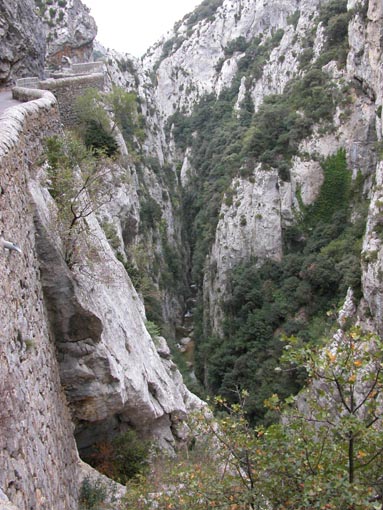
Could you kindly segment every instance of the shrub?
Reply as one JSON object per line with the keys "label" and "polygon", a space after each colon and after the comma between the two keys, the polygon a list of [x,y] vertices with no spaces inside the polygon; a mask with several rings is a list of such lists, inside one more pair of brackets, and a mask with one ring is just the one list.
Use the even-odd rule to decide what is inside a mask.
{"label": "shrub", "polygon": [[100,478],[94,481],[91,480],[90,477],[86,477],[82,483],[80,490],[79,501],[79,506],[80,510],[98,510],[107,498],[109,490],[106,484]]}
{"label": "shrub", "polygon": [[130,479],[144,472],[148,465],[148,461],[150,450],[150,442],[140,439],[137,434],[133,429],[129,430],[117,436],[110,442],[101,443],[96,446],[96,450],[89,460],[90,464],[105,475],[120,483],[124,484]]}
{"label": "shrub", "polygon": [[85,129],[84,136],[84,143],[88,149],[93,149],[102,153],[109,157],[113,156],[118,150],[118,145],[116,141],[112,135],[105,130],[101,123],[94,120],[90,120]]}
{"label": "shrub", "polygon": [[150,334],[152,338],[161,335],[161,331],[159,326],[153,322],[149,320],[145,322],[145,326],[149,334]]}
{"label": "shrub", "polygon": [[55,136],[46,140],[45,155],[47,163],[48,188],[57,205],[58,214],[56,227],[63,243],[65,260],[70,268],[78,262],[79,248],[81,244],[85,249],[88,229],[85,219],[97,210],[110,199],[112,191],[110,182],[105,179],[106,175],[109,171],[105,169],[105,163],[100,155],[96,156],[93,151],[87,149],[81,141],[72,134],[66,133],[61,137]]}

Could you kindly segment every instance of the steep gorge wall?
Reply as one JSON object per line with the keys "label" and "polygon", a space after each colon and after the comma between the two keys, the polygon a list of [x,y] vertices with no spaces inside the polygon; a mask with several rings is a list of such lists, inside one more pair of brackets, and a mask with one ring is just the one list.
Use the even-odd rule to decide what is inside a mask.
{"label": "steep gorge wall", "polygon": [[[295,156],[290,161],[288,179],[275,175],[276,169],[269,170],[255,160],[249,177],[235,177],[223,198],[213,241],[206,263],[204,281],[205,313],[214,330],[218,330],[222,315],[221,305],[230,271],[238,263],[257,257],[260,263],[268,256],[277,260],[281,257],[283,246],[283,229],[293,224],[302,212],[302,206],[307,207],[317,199],[323,180],[323,172],[319,162],[342,148],[346,149],[348,168],[354,180],[360,172],[363,178],[365,196],[370,193],[376,167],[376,140],[380,139],[381,123],[381,71],[382,67],[381,6],[378,2],[347,2],[349,45],[347,65],[337,65],[334,59],[328,58],[321,69],[339,91],[346,83],[349,91],[340,92],[329,131],[315,126],[312,134],[301,141]],[[265,3],[260,1],[240,0],[236,2],[225,1],[208,17],[187,16],[174,29],[167,40],[149,50],[144,58],[144,65],[155,73],[157,99],[165,119],[175,111],[190,112],[205,93],[213,93],[217,98],[224,88],[238,80],[238,71],[246,60],[247,45],[259,36],[261,43],[249,54],[257,66],[253,75],[242,77],[237,97],[236,108],[240,113],[240,102],[249,99],[257,112],[268,94],[282,94],[289,79],[302,77],[316,59],[328,50],[325,25],[314,20],[326,2],[314,1]],[[183,159],[182,178],[188,191],[188,183],[199,173],[199,168],[193,167],[193,150],[195,160],[195,148],[193,143],[177,155]],[[265,175],[276,182],[265,193]],[[340,8],[341,2],[333,2],[333,8]],[[272,39],[279,29],[279,39]],[[348,104],[341,103],[349,95]],[[316,83],[306,86],[315,88]]]}
{"label": "steep gorge wall", "polygon": [[[350,30],[350,38],[351,50],[348,56],[348,71],[360,83],[375,109],[376,119],[377,150],[380,161],[377,162],[371,194],[371,198],[368,216],[366,233],[363,245],[362,258],[362,273],[363,295],[367,304],[367,311],[361,306],[362,318],[372,317],[374,326],[381,335],[383,331],[383,310],[382,275],[383,263],[382,240],[382,220],[383,216],[382,207],[382,152],[381,147],[383,135],[382,125],[383,85],[383,4],[378,0],[370,0],[367,13],[367,21],[364,25],[357,19],[353,20]],[[350,6],[354,7],[354,2],[350,1]]]}
{"label": "steep gorge wall", "polygon": [[65,397],[61,388],[53,338],[48,319],[41,283],[33,217],[34,208],[28,190],[30,177],[35,171],[37,161],[41,155],[43,138],[57,132],[59,128],[59,118],[56,101],[50,92],[37,91],[29,93],[30,102],[7,110],[0,118],[0,128],[1,200],[0,225],[5,237],[19,244],[23,253],[9,253],[2,248],[0,255],[1,283],[0,317],[2,322],[0,356],[0,383],[2,399],[0,419],[1,466],[0,475],[0,488],[20,510],[39,509],[67,510],[75,508],[77,497],[77,452],[73,434],[73,428]]}
{"label": "steep gorge wall", "polygon": [[6,85],[10,83],[17,77],[32,75],[42,76],[44,67],[44,59],[46,43],[42,23],[35,11],[35,4],[33,0],[16,1],[12,0],[3,0],[0,6],[0,41],[2,50],[0,57],[0,85]]}
{"label": "steep gorge wall", "polygon": [[[186,441],[188,433],[183,421],[190,410],[201,405],[200,400],[188,391],[171,357],[164,338],[152,339],[145,327],[145,311],[124,267],[116,258],[95,215],[87,217],[87,232],[83,237],[77,266],[70,270],[64,260],[62,242],[57,225],[57,208],[47,188],[47,174],[41,163],[44,138],[62,133],[57,101],[49,91],[18,88],[14,90],[14,96],[29,102],[6,111],[2,119],[1,220],[5,238],[18,243],[24,251],[22,255],[3,251],[1,255],[3,300],[0,315],[5,325],[1,373],[2,394],[6,396],[2,426],[4,443],[1,489],[20,509],[33,508],[75,509],[79,480],[78,456],[74,436],[80,449],[85,452],[99,441],[107,440],[133,426],[142,436],[153,438],[165,448],[173,449],[178,441]],[[110,175],[127,172],[115,162],[110,162]],[[126,192],[129,196],[129,183],[125,182]]]}

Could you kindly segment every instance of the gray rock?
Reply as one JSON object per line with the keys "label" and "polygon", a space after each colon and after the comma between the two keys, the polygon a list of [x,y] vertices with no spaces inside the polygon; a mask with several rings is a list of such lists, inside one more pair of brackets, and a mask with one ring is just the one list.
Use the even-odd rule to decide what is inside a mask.
{"label": "gray rock", "polygon": [[0,44],[1,48],[0,59],[0,86],[12,83],[17,78],[28,76],[37,76],[42,77],[44,68],[45,44],[45,35],[42,22],[36,14],[35,9],[35,4],[33,0],[13,1],[15,0],[3,0],[0,5]]}

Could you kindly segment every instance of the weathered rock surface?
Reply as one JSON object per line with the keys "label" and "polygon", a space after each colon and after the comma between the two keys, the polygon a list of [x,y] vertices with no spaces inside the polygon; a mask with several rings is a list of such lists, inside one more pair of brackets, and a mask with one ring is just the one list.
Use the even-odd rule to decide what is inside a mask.
{"label": "weathered rock surface", "polygon": [[[231,57],[225,56],[225,49],[229,43],[241,36],[248,41],[259,35],[264,41],[279,29],[285,30],[279,46],[271,54],[261,78],[256,83],[251,92],[255,106],[261,103],[265,95],[282,92],[287,82],[298,71],[298,54],[302,51],[301,44],[319,2],[311,0],[298,1],[294,0],[284,1],[277,0],[269,4],[261,0],[225,0],[212,16],[202,18],[198,21],[192,21],[187,17],[167,34],[166,38],[148,50],[143,59],[144,68],[155,74],[157,103],[165,118],[172,114],[176,109],[190,111],[195,102],[206,93],[218,93],[225,87],[229,86],[236,73],[239,60],[245,55],[242,51],[235,51]],[[289,24],[287,18],[297,11],[301,12],[296,30]]]}
{"label": "weathered rock surface", "polygon": [[90,16],[88,8],[79,0],[67,0],[64,5],[58,0],[53,0],[50,5],[45,5],[45,8],[40,8],[40,15],[44,23],[47,34],[47,50],[46,55],[47,63],[53,65],[61,65],[63,56],[69,57],[74,62],[85,62],[89,60],[92,54],[93,48],[93,41],[97,33],[97,28],[94,19]]}
{"label": "weathered rock surface", "polygon": [[[232,81],[244,52],[224,53],[229,42],[242,35],[247,41],[262,33],[265,40],[281,28],[283,33],[263,65],[259,78],[251,83],[241,82],[237,104],[249,93],[256,109],[266,94],[282,92],[288,80],[298,72],[302,41],[310,25],[310,16],[319,8],[316,0],[264,2],[260,0],[225,0],[211,18],[189,23],[187,18],[172,32],[172,44],[162,42],[147,52],[143,65],[128,55],[108,54],[109,88],[113,82],[139,93],[147,138],[138,146],[145,156],[138,166],[121,136],[118,140],[126,162],[113,170],[127,179],[116,188],[114,200],[88,221],[90,234],[78,265],[72,272],[63,261],[61,245],[54,226],[55,207],[44,185],[44,172],[37,172],[43,137],[60,131],[56,104],[51,93],[9,112],[0,121],[0,225],[9,238],[21,245],[23,254],[0,252],[0,315],[2,322],[0,357],[0,390],[2,396],[0,416],[0,507],[48,510],[75,510],[78,490],[79,466],[74,434],[82,450],[133,425],[144,435],[155,437],[166,447],[185,439],[184,416],[201,402],[186,389],[163,337],[152,339],[145,328],[145,314],[141,299],[102,231],[102,223],[111,223],[116,230],[118,249],[137,248],[144,242],[153,259],[162,257],[159,225],[154,227],[145,239],[140,233],[140,193],[143,189],[160,207],[162,232],[166,224],[166,240],[182,254],[181,221],[177,218],[180,183],[186,188],[194,172],[189,149],[178,155],[171,139],[165,137],[165,119],[179,107],[188,111],[205,92],[218,93]],[[379,333],[383,333],[383,248],[382,243],[383,165],[376,162],[376,142],[382,139],[381,109],[383,93],[382,36],[382,7],[380,0],[370,0],[365,15],[356,0],[349,0],[349,8],[355,8],[349,26],[350,49],[346,69],[340,70],[330,63],[327,69],[337,83],[353,79],[352,103],[347,113],[339,107],[334,118],[334,132],[323,133],[317,130],[299,146],[299,153],[292,161],[290,182],[281,181],[275,169],[264,169],[256,164],[251,178],[235,178],[232,183],[232,197],[225,195],[204,281],[205,301],[213,328],[219,331],[221,315],[220,298],[224,294],[229,272],[239,262],[251,257],[280,259],[282,252],[282,228],[292,222],[301,202],[309,206],[317,197],[323,178],[319,160],[345,146],[350,170],[355,178],[360,170],[371,202],[363,253],[363,293]],[[7,83],[15,77],[43,72],[44,37],[31,0],[13,5],[5,0],[0,8],[0,34],[3,51],[0,57],[0,83]],[[82,60],[90,54],[95,33],[94,22],[78,0],[70,0],[63,11],[54,1],[55,14],[45,11],[45,20],[53,18],[48,51],[51,63],[60,63],[63,55]],[[165,316],[181,312],[181,302],[171,295],[165,296]],[[323,43],[323,30],[318,30],[312,51],[318,55]],[[295,27],[287,18],[300,10]],[[174,162],[183,161],[179,181]],[[161,172],[166,168],[168,179],[166,183]],[[67,401],[75,423],[74,432]],[[154,73],[156,86],[150,80]]]}
{"label": "weathered rock surface", "polygon": [[[352,89],[352,105],[339,105],[333,120],[334,131],[326,133],[318,129],[300,144],[298,155],[293,158],[290,170],[290,183],[277,179],[277,191],[266,190],[263,201],[255,211],[252,198],[262,191],[262,185],[248,184],[236,191],[237,179],[230,186],[234,191],[233,206],[222,205],[214,243],[208,258],[204,281],[205,304],[212,327],[218,329],[221,315],[219,303],[226,290],[227,276],[235,265],[255,254],[260,262],[267,257],[280,257],[282,252],[282,228],[294,222],[302,204],[306,206],[315,201],[324,178],[319,160],[336,153],[341,147],[346,149],[348,165],[354,179],[360,172],[364,179],[364,193],[368,192],[375,172],[377,129],[381,131],[381,119],[375,114],[381,102],[382,65],[381,46],[381,5],[372,0],[365,15],[360,3],[350,1],[348,8],[352,11],[349,28],[351,50],[348,56],[346,69],[339,68],[334,61],[324,67],[339,89],[348,81]],[[206,93],[219,94],[223,88],[229,86],[245,53],[241,49],[225,53],[225,48],[241,35],[248,42],[259,35],[263,44],[280,30],[280,36],[274,43],[254,80],[241,79],[236,107],[249,94],[256,110],[267,94],[282,93],[288,81],[300,72],[300,58],[320,2],[306,1],[265,4],[256,0],[243,0],[236,2],[225,0],[212,15],[198,19],[185,17],[164,40],[149,50],[143,60],[144,68],[155,74],[156,98],[164,120],[176,110],[191,111],[193,105]],[[197,169],[192,167],[191,148],[186,149],[181,170],[181,184],[186,187]],[[313,57],[320,55],[325,43],[324,28],[318,24],[312,48]],[[275,218],[272,238],[265,234]],[[275,211],[270,212],[269,205],[274,201]],[[268,249],[270,242],[274,249]]]}
{"label": "weathered rock surface", "polygon": [[230,190],[230,201],[227,195],[221,208],[220,218],[216,231],[215,241],[211,251],[208,270],[205,274],[204,284],[205,298],[208,302],[206,308],[210,313],[211,326],[216,332],[219,328],[222,312],[220,306],[221,301],[226,293],[226,286],[228,274],[241,260],[249,260],[252,256],[260,261],[270,258],[278,261],[282,255],[282,232],[280,195],[278,189],[278,175],[276,171],[263,170],[260,165],[254,171],[251,180],[243,179],[235,179]]}
{"label": "weathered rock surface", "polygon": [[0,44],[1,48],[0,59],[0,86],[12,83],[17,78],[25,76],[42,76],[44,68],[45,42],[45,35],[42,22],[36,14],[35,9],[35,4],[33,0],[3,0],[0,5]]}
{"label": "weathered rock surface", "polygon": [[[383,78],[383,5],[377,0],[369,0],[367,12],[357,14],[351,22],[349,35],[351,48],[348,56],[347,67],[348,71],[361,85],[362,89],[374,107],[376,124],[371,132],[381,143],[382,137],[382,110],[383,94],[382,90]],[[381,335],[383,331],[383,299],[382,288],[383,260],[382,241],[383,165],[381,161],[376,164],[374,178],[375,182],[371,190],[371,199],[362,254],[362,277],[363,295],[368,308],[368,315],[372,316],[374,327]],[[371,326],[371,317],[366,316],[366,312],[362,310],[362,320],[368,320]],[[355,7],[356,2],[350,1],[348,6]]]}
{"label": "weathered rock surface", "polygon": [[383,331],[383,294],[382,290],[383,270],[383,241],[382,236],[383,214],[383,163],[381,162],[377,165],[376,182],[370,204],[366,234],[363,246],[362,257],[362,265],[363,273],[362,277],[363,289],[363,294],[368,304],[371,313],[374,318],[377,329],[381,335]]}
{"label": "weathered rock surface", "polygon": [[[61,255],[60,248],[52,237],[54,222],[48,217],[52,204],[48,193],[35,184],[31,185],[31,192],[36,205],[36,223],[42,282],[51,323],[59,355],[60,373],[77,427],[76,432],[80,449],[94,444],[97,434],[92,427],[93,422],[100,431],[105,420],[110,424],[115,417],[115,433],[130,425],[138,429],[142,435],[156,437],[164,446],[175,445],[171,428],[173,420],[185,419],[190,403],[198,404],[199,400],[188,392],[181,380],[176,367],[171,360],[164,360],[157,352],[155,344],[146,330],[144,309],[122,264],[116,260],[102,230],[95,217],[87,219],[90,232],[86,247],[90,258],[84,256],[73,271],[69,271]],[[91,435],[91,444],[85,444]]]}

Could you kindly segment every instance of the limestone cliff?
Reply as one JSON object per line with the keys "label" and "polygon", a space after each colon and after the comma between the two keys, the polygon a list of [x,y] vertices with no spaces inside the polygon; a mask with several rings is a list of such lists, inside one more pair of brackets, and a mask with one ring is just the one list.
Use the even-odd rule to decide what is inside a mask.
{"label": "limestone cliff", "polygon": [[[382,33],[383,7],[379,1],[369,1],[365,22],[359,18],[355,18],[350,29],[350,37],[351,49],[348,59],[348,70],[360,83],[375,108],[376,120],[376,134],[379,141],[378,150],[378,155],[381,159],[381,151],[380,147],[382,138],[382,84],[383,80],[382,59]],[[369,314],[372,314],[374,325],[380,334],[382,330],[382,319],[381,266],[382,262],[381,241],[381,224],[382,218],[381,205],[382,163],[380,160],[376,166],[376,171],[374,175],[374,184],[371,190],[371,198],[367,226],[362,255],[363,282],[363,295],[367,302]],[[362,311],[362,318],[367,314]]]}
{"label": "limestone cliff", "polygon": [[[349,168],[354,179],[360,171],[364,179],[364,193],[368,192],[374,177],[376,161],[376,139],[380,137],[381,125],[380,115],[376,115],[381,103],[381,7],[375,2],[348,2],[348,20],[349,48],[346,66],[337,64],[329,52],[329,33],[326,25],[325,2],[273,2],[269,4],[254,0],[232,1],[215,2],[210,11],[199,9],[176,25],[165,41],[150,49],[144,57],[144,66],[155,75],[156,97],[164,118],[172,117],[175,111],[192,111],[194,105],[206,94],[212,93],[216,98],[231,86],[238,89],[236,107],[239,117],[243,101],[250,101],[256,112],[260,108],[265,97],[271,94],[283,94],[289,81],[302,78],[316,60],[323,60],[322,68],[331,83],[341,91],[346,83],[349,91],[341,92],[332,119],[332,132],[324,133],[321,127],[314,128],[312,135],[302,140],[289,166],[289,178],[275,176],[255,161],[249,178],[234,178],[223,199],[213,241],[205,268],[204,286],[205,312],[214,330],[219,330],[221,306],[228,274],[237,263],[254,255],[260,260],[270,257],[278,259],[282,254],[282,230],[292,224],[302,207],[314,203],[324,178],[318,160],[336,152],[339,148],[346,147]],[[184,147],[179,157],[185,157],[182,173],[185,189],[190,189],[190,178],[200,171],[193,164],[193,147]],[[270,181],[269,191],[265,192],[265,174]],[[251,73],[247,72],[248,61],[252,62]],[[243,171],[233,157],[238,172]],[[231,205],[226,205],[228,192]],[[342,101],[348,94],[349,100]]]}
{"label": "limestone cliff", "polygon": [[[20,245],[22,254],[0,250],[2,340],[0,374],[2,401],[0,417],[1,446],[0,501],[6,497],[20,509],[76,510],[80,469],[77,450],[85,452],[96,443],[131,426],[168,448],[185,439],[184,416],[201,402],[187,390],[163,337],[150,338],[145,321],[154,310],[172,334],[185,315],[193,265],[200,264],[200,289],[205,317],[205,334],[220,333],[231,272],[238,263],[254,258],[280,260],[284,253],[284,233],[318,197],[324,180],[322,161],[345,148],[348,170],[354,182],[361,182],[360,194],[371,201],[362,256],[363,299],[359,308],[365,321],[368,308],[373,326],[381,333],[383,315],[381,286],[383,253],[381,240],[382,162],[378,162],[382,131],[382,6],[380,0],[358,1],[340,2],[341,27],[348,42],[341,55],[330,52],[327,1],[206,0],[182,20],[167,37],[149,50],[142,61],[112,51],[105,54],[105,92],[117,85],[138,95],[138,128],[129,135],[114,127],[120,156],[105,169],[113,186],[113,198],[86,219],[86,229],[75,266],[68,267],[57,225],[57,207],[48,189],[47,168],[41,164],[44,138],[62,133],[56,99],[49,92],[26,90],[17,91],[27,103],[8,110],[0,118],[0,225],[5,237]],[[256,152],[257,132],[248,119],[263,111],[268,95],[290,93],[294,83],[305,86],[301,91],[324,90],[334,99],[331,108],[304,125],[305,132],[294,140],[287,162],[276,156],[266,161]],[[43,29],[28,1],[14,11],[4,3],[1,35],[6,51],[0,56],[2,84],[26,74],[42,76],[45,51]],[[36,4],[48,32],[48,61],[57,66],[63,55],[82,60],[89,57],[96,27],[79,0]],[[195,259],[195,247],[204,233],[199,261]],[[291,118],[304,117],[304,108],[296,108]],[[224,128],[215,137],[214,124],[222,121]],[[219,161],[210,174],[209,160]],[[200,211],[212,213],[194,220]],[[222,111],[213,110],[216,101]],[[81,168],[75,169],[81,182]],[[201,108],[212,102],[211,110]]]}
{"label": "limestone cliff", "polygon": [[97,32],[97,28],[94,19],[90,16],[88,8],[79,0],[54,0],[49,2],[41,0],[35,3],[38,7],[38,12],[44,24],[46,35],[47,46],[46,51],[46,60],[48,65],[56,66],[60,66],[63,56],[69,57],[74,62],[85,62],[91,58],[93,47],[93,41]]}
{"label": "limestone cliff", "polygon": [[[1,423],[3,440],[1,486],[8,497],[22,509],[36,504],[40,508],[75,508],[78,490],[78,465],[77,448],[85,450],[97,442],[133,426],[144,436],[157,439],[163,447],[172,448],[175,440],[185,440],[182,421],[192,407],[200,405],[199,400],[187,390],[163,340],[159,338],[157,346],[146,330],[144,309],[124,267],[116,258],[95,216],[88,217],[88,241],[83,237],[83,248],[75,268],[70,270],[64,260],[61,240],[58,234],[55,204],[46,188],[47,178],[43,169],[39,167],[44,138],[60,132],[56,101],[49,92],[19,90],[19,94],[30,99],[26,105],[9,109],[2,118],[2,203],[1,226],[5,237],[20,245],[23,254],[1,251],[3,294],[1,314],[4,322],[1,377],[2,393],[5,397]],[[24,222],[20,230],[20,216]]]}
{"label": "limestone cliff", "polygon": [[30,76],[42,76],[44,67],[44,61],[46,42],[41,21],[35,11],[35,5],[33,0],[19,1],[15,2],[11,0],[2,2],[0,8],[0,42],[2,50],[0,57],[0,85],[5,85],[11,83],[15,77]]}

